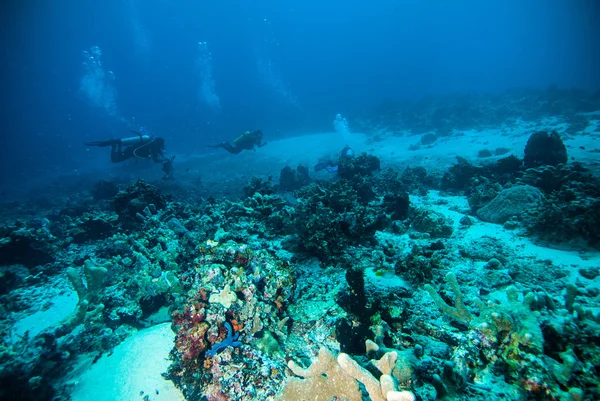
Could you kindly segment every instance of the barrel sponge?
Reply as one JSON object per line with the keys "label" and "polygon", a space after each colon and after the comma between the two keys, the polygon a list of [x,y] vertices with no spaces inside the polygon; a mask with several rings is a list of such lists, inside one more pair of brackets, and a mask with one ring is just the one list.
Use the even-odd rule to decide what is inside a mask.
{"label": "barrel sponge", "polygon": [[540,166],[549,165],[556,166],[560,164],[566,164],[568,160],[567,150],[560,136],[557,132],[548,133],[543,131],[532,134],[528,140],[524,150],[524,159],[523,163],[526,168],[538,167]]}
{"label": "barrel sponge", "polygon": [[538,189],[532,186],[526,185],[518,185],[507,189],[502,190],[499,194],[486,205],[477,211],[477,215],[481,220],[493,223],[502,224],[511,218],[529,210],[535,209],[544,199],[542,192]]}

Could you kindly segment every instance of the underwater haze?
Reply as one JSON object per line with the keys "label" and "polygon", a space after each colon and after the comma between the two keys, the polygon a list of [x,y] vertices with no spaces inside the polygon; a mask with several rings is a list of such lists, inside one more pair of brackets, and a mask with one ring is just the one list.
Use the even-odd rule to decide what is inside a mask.
{"label": "underwater haze", "polygon": [[[598,4],[592,0],[510,0],[505,2],[384,0],[370,4],[360,1],[234,1],[220,2],[148,0],[61,1],[6,1],[2,6],[3,145],[1,151],[3,182],[7,183],[102,167],[106,157],[83,147],[84,141],[124,136],[128,129],[143,127],[166,138],[169,151],[177,153],[202,153],[207,143],[222,140],[248,129],[261,129],[272,138],[311,131],[328,130],[335,113],[354,113],[384,99],[418,99],[426,95],[457,93],[493,93],[515,88],[545,88],[549,85],[595,91],[600,87],[599,23]],[[101,52],[101,72],[84,67],[84,55],[95,45]],[[200,50],[198,42],[206,42],[207,50]]]}
{"label": "underwater haze", "polygon": [[600,0],[318,0],[51,0],[4,0],[1,9],[0,276],[0,401],[600,401]]}

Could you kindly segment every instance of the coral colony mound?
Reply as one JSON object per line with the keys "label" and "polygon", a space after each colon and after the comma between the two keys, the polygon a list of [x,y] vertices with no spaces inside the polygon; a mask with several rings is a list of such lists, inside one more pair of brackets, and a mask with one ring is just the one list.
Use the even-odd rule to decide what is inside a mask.
{"label": "coral colony mound", "polygon": [[[595,174],[600,136],[598,99],[581,93],[553,91],[508,93],[489,100],[455,97],[412,104],[385,104],[367,116],[344,119],[344,139],[351,147],[325,161],[310,146],[332,134],[315,134],[275,141],[254,153],[190,160],[176,168],[173,180],[101,180],[57,197],[51,188],[36,197],[3,205],[0,235],[2,346],[0,399],[11,400],[354,400],[600,400],[600,182]],[[195,163],[203,165],[202,178],[182,172]],[[239,157],[245,168],[232,166],[232,157]],[[288,148],[285,164],[278,157]]]}

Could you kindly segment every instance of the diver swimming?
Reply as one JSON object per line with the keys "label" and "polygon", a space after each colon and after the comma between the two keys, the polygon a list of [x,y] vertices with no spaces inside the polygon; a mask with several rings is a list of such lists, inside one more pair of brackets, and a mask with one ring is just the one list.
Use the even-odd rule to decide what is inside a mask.
{"label": "diver swimming", "polygon": [[263,133],[259,130],[254,131],[247,131],[241,135],[233,141],[233,145],[226,141],[220,143],[216,145],[207,145],[207,147],[214,148],[222,148],[230,153],[234,154],[238,154],[244,150],[255,150],[256,147],[260,148],[266,145],[268,143],[263,141]]}
{"label": "diver swimming", "polygon": [[165,155],[165,142],[164,138],[152,136],[131,130],[137,136],[99,141],[85,142],[84,146],[106,147],[111,146],[111,163],[119,163],[132,158],[143,159],[152,159],[153,162],[163,164],[163,172],[165,172],[165,179],[172,179],[173,171],[173,161],[175,157],[167,158]]}

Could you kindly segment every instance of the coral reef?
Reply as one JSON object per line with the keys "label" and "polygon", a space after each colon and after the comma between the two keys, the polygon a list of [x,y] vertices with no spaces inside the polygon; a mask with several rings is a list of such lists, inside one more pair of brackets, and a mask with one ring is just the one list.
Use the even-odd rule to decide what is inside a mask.
{"label": "coral reef", "polygon": [[298,245],[300,250],[313,254],[326,262],[341,253],[346,246],[369,240],[377,230],[385,227],[388,223],[388,218],[380,207],[376,208],[368,205],[368,199],[361,199],[360,187],[358,190],[345,180],[341,180],[333,183],[320,185],[312,184],[300,191],[300,197],[302,201],[297,208],[296,227],[298,231]]}
{"label": "coral reef", "polygon": [[338,173],[339,177],[349,180],[354,180],[360,177],[364,177],[372,175],[375,172],[380,170],[381,161],[375,156],[364,153],[360,155],[355,157],[341,159],[338,168]]}
{"label": "coral reef", "polygon": [[276,189],[273,183],[271,175],[266,179],[262,179],[259,177],[253,177],[243,189],[244,195],[247,197],[252,197],[254,194],[259,193],[262,195],[271,195],[276,193]]}
{"label": "coral reef", "polygon": [[453,232],[453,223],[448,218],[433,210],[428,210],[421,208],[415,210],[411,219],[411,227],[417,231],[426,234],[432,238],[446,238],[451,236]]}
{"label": "coral reef", "polygon": [[0,264],[4,265],[21,264],[27,267],[32,268],[50,263],[54,260],[53,256],[61,242],[60,240],[53,236],[48,227],[49,222],[47,219],[42,221],[39,227],[33,226],[18,222],[15,225],[0,227]]}
{"label": "coral reef", "polygon": [[[543,293],[529,292],[521,295],[514,286],[509,287],[494,301],[484,302],[478,299],[472,300],[479,310],[478,314],[473,314],[466,305],[456,277],[453,273],[447,273],[446,279],[454,294],[454,307],[449,304],[429,285],[424,286],[442,313],[463,325],[466,334],[458,338],[458,345],[452,357],[456,366],[462,365],[463,374],[468,382],[472,380],[474,386],[492,386],[493,375],[503,375],[506,382],[518,385],[520,397],[536,397],[540,399],[566,399],[569,395],[580,391],[581,381],[576,379],[573,370],[577,363],[577,357],[568,344],[576,344],[578,340],[569,339],[566,343],[558,339],[559,335],[556,326],[579,316],[588,316],[592,318],[586,324],[595,325],[593,316],[582,312],[565,318],[565,314],[559,311],[559,306]],[[576,287],[572,286],[565,298],[565,310],[574,312]],[[589,383],[590,377],[579,377]],[[447,394],[446,387],[437,390]],[[442,387],[441,380],[435,386]],[[583,331],[580,335],[587,336]]]}
{"label": "coral reef", "polygon": [[592,176],[587,169],[577,163],[568,165],[548,166],[526,169],[521,181],[537,187],[544,191],[547,201],[542,203],[525,215],[523,223],[528,233],[544,241],[555,243],[569,243],[573,246],[590,246],[596,248],[600,247],[600,233],[598,229],[600,221],[600,205],[598,201],[600,194],[600,180]]}
{"label": "coral reef", "polygon": [[394,132],[408,131],[413,134],[423,134],[432,131],[441,136],[451,135],[453,131],[510,125],[519,120],[530,121],[553,116],[563,116],[571,124],[576,124],[573,130],[582,129],[584,116],[579,114],[600,109],[600,102],[596,94],[579,90],[550,87],[544,90],[528,89],[508,90],[502,93],[485,95],[481,94],[457,94],[440,97],[429,97],[417,100],[396,101],[389,99],[364,110],[355,120],[356,129],[365,132],[384,129]]}
{"label": "coral reef", "polygon": [[147,215],[162,209],[166,206],[167,198],[155,187],[142,180],[140,180],[135,183],[128,186],[124,191],[120,191],[112,200],[113,207],[121,222],[125,226],[135,226],[139,224],[140,217],[144,213]]}
{"label": "coral reef", "polygon": [[290,166],[286,166],[282,169],[280,173],[279,186],[279,190],[284,192],[297,190],[306,185],[310,182],[310,178],[308,174],[308,170],[306,166],[300,165],[294,171]]}
{"label": "coral reef", "polygon": [[[3,336],[0,367],[0,398],[62,401],[68,399],[73,380],[63,373],[76,370],[82,360],[92,363],[138,330],[168,321],[174,334],[166,376],[187,400],[201,401],[334,399],[383,401],[402,400],[598,400],[600,327],[597,255],[586,247],[600,247],[600,184],[583,165],[566,161],[566,149],[558,136],[529,128],[525,162],[515,156],[497,157],[515,150],[480,141],[481,160],[460,159],[441,176],[416,165],[402,170],[384,165],[378,157],[366,153],[340,161],[338,173],[321,180],[309,178],[307,167],[283,167],[277,183],[268,175],[252,177],[243,190],[224,198],[184,191],[177,181],[91,182],[73,198],[35,201],[0,227],[0,332]],[[516,119],[514,105],[478,105],[471,96],[452,98],[447,105],[424,102],[421,109],[402,108],[384,118],[408,117],[421,147],[442,146],[462,129]],[[535,93],[519,94],[518,102],[529,117],[568,109],[560,124],[569,123],[573,132],[587,127],[588,117],[579,116],[574,93],[549,90],[541,101]],[[532,239],[575,246],[584,252],[548,251],[531,243]],[[147,392],[139,398],[154,399]],[[50,314],[56,319],[44,325]]]}
{"label": "coral reef", "polygon": [[[254,252],[245,245],[228,242],[221,245],[214,240],[198,248],[201,253],[194,261],[194,273],[184,285],[190,295],[182,309],[174,313],[174,324],[177,334],[174,348],[171,354],[173,360],[168,375],[181,389],[186,397],[193,399],[201,394],[211,393],[213,397],[235,399],[244,395],[236,380],[247,383],[264,381],[262,374],[265,362],[280,371],[282,361],[277,352],[265,353],[265,346],[265,335],[276,341],[287,338],[286,326],[280,322],[286,318],[286,311],[293,289],[293,282],[288,265],[264,252]],[[268,397],[269,386],[247,385],[242,391]],[[241,372],[235,363],[244,363],[246,369]],[[262,346],[255,346],[259,335]],[[256,372],[255,379],[251,379],[252,372]]]}

